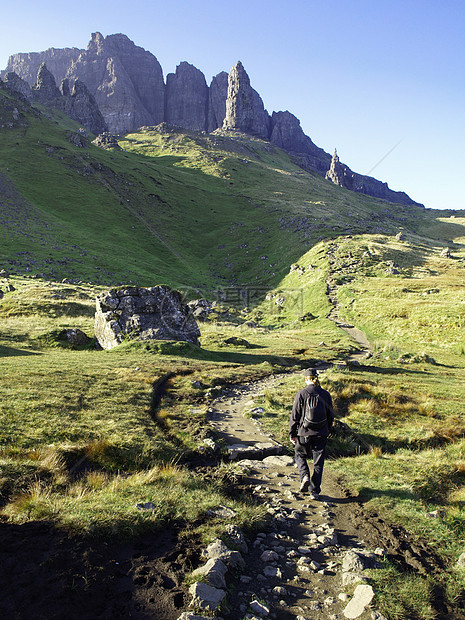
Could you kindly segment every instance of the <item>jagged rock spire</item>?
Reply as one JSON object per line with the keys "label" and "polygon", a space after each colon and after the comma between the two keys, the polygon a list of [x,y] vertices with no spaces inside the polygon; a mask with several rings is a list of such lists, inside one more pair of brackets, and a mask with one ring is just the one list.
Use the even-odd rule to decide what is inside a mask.
{"label": "jagged rock spire", "polygon": [[250,134],[266,140],[269,138],[270,128],[270,117],[264,108],[263,101],[255,90],[251,87],[249,77],[240,61],[239,60],[231,70],[228,77],[228,93],[226,103],[226,116],[223,124],[223,128],[229,130],[235,130]]}
{"label": "jagged rock spire", "polygon": [[44,105],[56,106],[58,101],[61,99],[61,93],[56,84],[55,79],[51,72],[47,68],[47,67],[44,61],[40,66],[38,71],[36,84],[33,86],[34,98]]}
{"label": "jagged rock spire", "polygon": [[335,184],[345,188],[344,176],[344,172],[337,153],[337,149],[335,147],[331,162],[330,167],[325,176],[325,179],[329,180]]}
{"label": "jagged rock spire", "polygon": [[183,61],[176,67],[176,73],[167,74],[165,97],[165,122],[192,130],[203,131],[207,130],[207,121],[209,92],[204,74],[190,63]]}

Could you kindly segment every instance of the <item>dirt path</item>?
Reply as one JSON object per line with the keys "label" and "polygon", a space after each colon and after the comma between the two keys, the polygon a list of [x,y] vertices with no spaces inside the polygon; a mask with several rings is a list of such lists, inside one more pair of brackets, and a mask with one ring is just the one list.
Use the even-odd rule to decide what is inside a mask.
{"label": "dirt path", "polygon": [[[286,620],[300,616],[315,617],[315,611],[321,617],[341,618],[348,601],[338,598],[343,591],[340,570],[343,552],[352,547],[361,548],[367,543],[358,534],[352,518],[359,507],[355,498],[351,498],[340,486],[327,467],[324,478],[322,493],[319,501],[310,501],[309,495],[299,493],[299,476],[290,456],[263,458],[263,446],[274,441],[254,420],[243,417],[242,412],[247,403],[266,388],[279,387],[280,377],[272,377],[252,385],[238,387],[216,401],[213,408],[211,422],[228,443],[231,458],[242,462],[249,473],[247,483],[251,493],[269,505],[269,510],[278,516],[276,531],[253,542],[252,548],[247,558],[246,579],[239,583],[245,585],[227,619],[242,618],[249,602],[254,598],[264,601],[269,605],[275,618]],[[266,564],[260,558],[266,549],[277,550],[280,560],[275,563],[282,576],[258,581],[255,577],[263,574]],[[313,547],[315,536],[323,536],[329,533],[337,543],[319,548]],[[320,565],[316,570],[305,571],[307,564],[297,564],[302,557],[309,557]],[[311,553],[302,555],[298,548],[307,547],[310,540],[313,546]],[[371,612],[366,612],[361,618],[372,618]]]}
{"label": "dirt path", "polygon": [[[290,455],[269,456],[280,452],[280,445],[256,422],[242,415],[245,405],[266,388],[277,388],[282,380],[281,376],[274,376],[253,384],[235,387],[214,402],[210,412],[212,426],[219,432],[227,443],[231,460],[240,461],[247,473],[246,488],[261,501],[266,503],[274,524],[272,531],[259,534],[249,547],[246,570],[236,585],[234,600],[230,601],[230,610],[221,616],[229,620],[235,620],[245,617],[251,601],[260,599],[270,610],[270,617],[282,620],[313,618],[343,619],[348,600],[343,583],[353,578],[353,570],[343,571],[343,561],[349,551],[365,554],[376,552],[367,559],[368,565],[376,560],[376,554],[386,554],[391,560],[427,575],[438,562],[426,547],[412,541],[406,533],[392,527],[370,511],[364,510],[359,500],[344,489],[328,463],[325,469],[321,494],[318,501],[310,500],[309,495],[299,492],[300,479]],[[362,620],[380,617],[373,609],[368,608],[359,616]],[[270,563],[263,559],[263,551],[275,551]]]}
{"label": "dirt path", "polygon": [[334,243],[328,246],[327,257],[331,268],[331,272],[326,281],[328,299],[333,306],[327,316],[327,318],[334,322],[337,326],[346,332],[354,341],[358,350],[348,356],[347,361],[360,361],[367,358],[371,355],[372,347],[364,332],[343,320],[340,316],[340,308],[337,295],[338,284],[334,274],[338,273],[347,279],[352,277],[350,266],[342,266],[336,270],[336,263],[335,252],[338,244]]}

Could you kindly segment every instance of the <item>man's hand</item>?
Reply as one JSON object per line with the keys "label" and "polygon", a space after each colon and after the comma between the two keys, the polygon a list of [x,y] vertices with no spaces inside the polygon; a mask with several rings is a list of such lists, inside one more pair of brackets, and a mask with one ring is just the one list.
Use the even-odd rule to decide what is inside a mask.
{"label": "man's hand", "polygon": [[295,445],[297,440],[297,437],[290,437],[290,440],[293,445]]}

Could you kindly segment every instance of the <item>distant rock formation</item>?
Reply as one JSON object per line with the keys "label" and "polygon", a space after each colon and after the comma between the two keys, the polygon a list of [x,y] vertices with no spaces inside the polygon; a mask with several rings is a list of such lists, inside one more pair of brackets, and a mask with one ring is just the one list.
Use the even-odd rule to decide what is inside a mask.
{"label": "distant rock formation", "polygon": [[345,173],[344,168],[341,164],[339,158],[337,154],[337,150],[335,149],[330,165],[330,169],[326,172],[325,177],[326,180],[329,180],[333,183],[342,187],[347,187],[347,180],[343,177],[345,177]]}
{"label": "distant rock formation", "polygon": [[59,103],[61,101],[62,95],[56,84],[54,76],[47,68],[45,63],[42,63],[38,71],[36,84],[32,88],[33,99],[46,106],[55,107],[61,107]]}
{"label": "distant rock formation", "polygon": [[185,341],[199,346],[200,330],[188,306],[182,302],[180,293],[165,286],[158,286],[150,288],[131,287],[117,290],[111,290],[98,296],[96,300],[95,335],[97,341],[103,349],[111,349],[127,339],[146,340],[172,340]]}
{"label": "distant rock formation", "polygon": [[331,159],[330,155],[320,148],[315,145],[309,137],[305,135],[300,125],[300,120],[288,111],[281,111],[279,112],[273,112],[271,119],[271,129],[270,142],[292,154],[297,155],[305,160],[307,167],[320,173],[323,174],[327,171]]}
{"label": "distant rock formation", "polygon": [[[70,88],[70,80],[66,79],[62,81],[62,90],[58,89],[54,77],[43,62],[39,68],[36,84],[30,90],[32,99],[46,106],[59,109],[81,124],[92,133],[99,134],[107,129],[104,119],[93,97],[83,82],[76,80]],[[11,83],[13,89],[16,90],[24,85],[18,76],[10,78],[7,84]]]}
{"label": "distant rock formation", "polygon": [[226,103],[228,92],[228,73],[223,71],[213,77],[212,81],[209,88],[209,97],[208,116],[207,131],[210,132],[222,127],[226,114]]}
{"label": "distant rock formation", "polygon": [[60,84],[65,77],[68,69],[72,63],[84,51],[77,48],[67,48],[59,49],[51,48],[43,52],[19,53],[10,56],[6,70],[1,76],[4,80],[4,74],[8,72],[14,72],[31,86],[35,85],[40,67],[44,62],[53,75],[57,84]]}
{"label": "distant rock formation", "polygon": [[165,121],[170,124],[197,131],[207,131],[207,121],[209,93],[204,74],[192,65],[186,62],[182,62],[177,66],[175,74],[168,74],[166,80],[165,111]]}
{"label": "distant rock formation", "polygon": [[361,193],[393,202],[403,204],[414,204],[419,206],[423,206],[411,200],[409,196],[404,192],[400,192],[392,190],[388,187],[388,184],[371,177],[353,172],[349,167],[340,162],[336,149],[335,150],[331,162],[330,168],[325,176],[326,179],[340,186],[355,192]]}
{"label": "distant rock formation", "polygon": [[240,61],[231,69],[228,78],[228,88],[226,104],[226,114],[223,125],[223,129],[240,131],[267,140],[269,139],[270,121],[269,116],[264,107],[263,102],[258,93],[251,87],[249,77]]}
{"label": "distant rock formation", "polygon": [[[189,130],[211,132],[221,128],[245,133],[266,140],[288,152],[295,163],[304,169],[315,172],[344,188],[405,205],[419,205],[404,193],[390,190],[387,184],[370,177],[358,174],[314,144],[301,128],[299,119],[288,111],[273,112],[270,118],[259,95],[251,86],[249,77],[240,61],[228,73],[222,72],[215,76],[208,87],[202,72],[187,62],[181,62],[174,73],[168,74],[165,87],[162,69],[155,56],[132,42],[126,35],[116,34],[105,37],[98,32],[92,34],[86,51],[75,48],[51,49],[42,52],[10,56],[7,68],[1,75],[8,87],[28,98],[32,96],[46,105],[57,97],[56,84],[61,84],[65,98],[75,97],[74,103],[60,108],[95,133],[101,133],[104,129],[96,130],[97,121],[82,110],[88,110],[86,99],[80,85],[72,89],[63,82],[64,78],[85,86],[94,98],[109,131],[115,134],[127,133],[143,126],[156,126],[165,121],[171,125]],[[55,79],[55,84],[45,72],[36,83],[36,76],[43,62]],[[27,90],[32,86],[32,95]]]}
{"label": "distant rock formation", "polygon": [[107,128],[105,121],[98,107],[94,98],[83,82],[77,79],[70,90],[70,79],[65,79],[62,83],[62,95],[63,93],[62,107],[63,111],[69,116],[80,123],[87,129],[93,133],[98,134]]}
{"label": "distant rock formation", "polygon": [[81,79],[95,98],[109,128],[114,133],[125,133],[145,125],[158,124],[164,120],[164,85],[162,69],[155,56],[135,44],[125,35],[117,34],[104,37],[99,33],[93,33],[86,51],[82,51],[67,69],[66,78]]}
{"label": "distant rock formation", "polygon": [[8,72],[4,77],[4,83],[8,88],[16,93],[20,94],[28,100],[32,100],[32,91],[30,85],[26,81],[22,79],[14,72]]}

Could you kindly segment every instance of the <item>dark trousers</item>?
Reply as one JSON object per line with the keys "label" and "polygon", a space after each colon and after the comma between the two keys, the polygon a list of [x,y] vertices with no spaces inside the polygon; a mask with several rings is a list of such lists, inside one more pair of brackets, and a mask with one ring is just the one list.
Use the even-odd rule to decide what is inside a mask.
{"label": "dark trousers", "polygon": [[[307,437],[298,437],[295,446],[295,459],[301,480],[307,476],[310,480],[310,491],[316,493],[320,493],[321,489],[321,485],[325,456],[325,452],[327,440],[327,436],[311,436]],[[313,461],[313,474],[311,477],[307,459],[312,457]]]}

